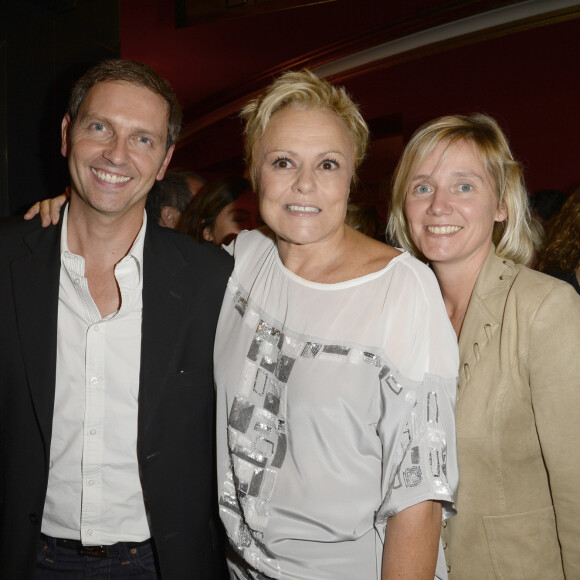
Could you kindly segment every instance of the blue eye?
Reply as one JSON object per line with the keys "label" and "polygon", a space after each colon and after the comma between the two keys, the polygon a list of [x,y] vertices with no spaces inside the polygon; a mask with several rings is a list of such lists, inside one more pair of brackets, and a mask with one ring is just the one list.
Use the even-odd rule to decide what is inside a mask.
{"label": "blue eye", "polygon": [[422,194],[431,192],[430,191],[430,189],[428,185],[422,184],[415,187],[416,191],[416,192]]}
{"label": "blue eye", "polygon": [[105,126],[101,123],[94,123],[92,126],[95,130],[100,132],[105,130]]}
{"label": "blue eye", "polygon": [[138,138],[139,142],[145,144],[151,144],[151,140],[147,137],[142,136]]}
{"label": "blue eye", "polygon": [[460,184],[459,187],[459,191],[465,193],[471,192],[473,190],[473,186],[469,184]]}

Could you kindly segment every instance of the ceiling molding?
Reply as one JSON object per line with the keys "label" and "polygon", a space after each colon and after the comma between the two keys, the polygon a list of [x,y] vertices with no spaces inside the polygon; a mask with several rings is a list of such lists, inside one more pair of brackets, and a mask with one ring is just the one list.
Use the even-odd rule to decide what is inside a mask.
{"label": "ceiling molding", "polygon": [[573,18],[580,17],[580,2],[576,0],[529,0],[519,4],[499,8],[494,10],[441,25],[398,39],[388,42],[318,67],[312,69],[321,78],[344,78],[344,73],[367,69],[370,65],[382,63],[404,53],[421,54],[417,50],[432,46],[444,46],[451,47],[479,42],[484,38],[491,38]]}
{"label": "ceiling molding", "polygon": [[[213,96],[211,100],[187,111],[187,117],[194,119],[184,127],[176,147],[181,147],[193,140],[198,132],[226,118],[237,114],[246,102],[257,95],[272,78],[285,70],[309,67],[321,77],[340,82],[375,69],[388,67],[406,60],[414,59],[460,46],[580,17],[580,0],[526,0],[528,1],[508,4],[492,10],[442,23],[423,30],[417,30],[426,20],[431,22],[448,18],[452,5],[469,4],[465,2],[452,2],[447,4],[448,11],[439,11],[436,17],[423,12],[414,20],[406,19],[386,28],[375,29],[357,37],[300,57],[248,79],[244,84]],[[378,37],[390,36],[391,40],[377,43]],[[394,32],[405,35],[393,39]],[[357,50],[353,48],[366,45],[363,50]],[[374,41],[374,45],[369,46],[369,41]]]}
{"label": "ceiling molding", "polygon": [[245,18],[275,12],[281,12],[301,8],[306,8],[314,5],[334,2],[338,0],[254,0],[250,3],[246,0],[175,0],[175,19],[177,28],[181,28],[223,20],[238,18]]}

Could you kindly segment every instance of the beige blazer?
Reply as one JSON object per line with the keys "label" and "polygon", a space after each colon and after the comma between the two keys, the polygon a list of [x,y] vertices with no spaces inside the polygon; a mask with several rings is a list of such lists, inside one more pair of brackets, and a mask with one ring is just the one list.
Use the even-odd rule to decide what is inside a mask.
{"label": "beige blazer", "polygon": [[580,297],[570,285],[496,256],[493,247],[476,282],[459,341],[460,367],[456,415],[460,481],[456,505],[458,515],[445,522],[442,532],[450,580],[535,580],[580,579]]}

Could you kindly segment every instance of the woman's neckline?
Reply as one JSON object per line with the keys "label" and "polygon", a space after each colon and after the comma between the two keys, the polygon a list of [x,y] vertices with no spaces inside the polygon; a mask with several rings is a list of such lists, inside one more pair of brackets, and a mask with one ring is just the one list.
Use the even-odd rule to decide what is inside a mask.
{"label": "woman's neckline", "polygon": [[281,259],[277,248],[274,241],[272,250],[275,254],[275,260],[280,269],[286,276],[300,284],[311,288],[331,290],[345,288],[362,284],[377,278],[381,276],[389,270],[394,263],[408,258],[411,255],[405,251],[389,260],[389,262],[382,268],[374,272],[339,282],[330,282],[330,283],[310,281],[296,274],[287,268],[283,263]]}

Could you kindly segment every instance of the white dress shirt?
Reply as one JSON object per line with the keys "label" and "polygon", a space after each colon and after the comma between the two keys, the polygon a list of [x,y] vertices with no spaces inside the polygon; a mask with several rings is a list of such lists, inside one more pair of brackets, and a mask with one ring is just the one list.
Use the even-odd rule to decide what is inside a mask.
{"label": "white dress shirt", "polygon": [[42,526],[43,533],[57,538],[80,539],[84,545],[107,545],[122,541],[142,541],[150,537],[150,533],[137,460],[138,404],[141,341],[143,265],[143,250],[146,221],[145,212],[142,227],[129,252],[115,267],[115,275],[121,294],[121,308],[103,319],[90,293],[85,273],[85,259],[68,251],[67,226],[68,210],[63,214],[57,341],[56,385],[48,487]]}

